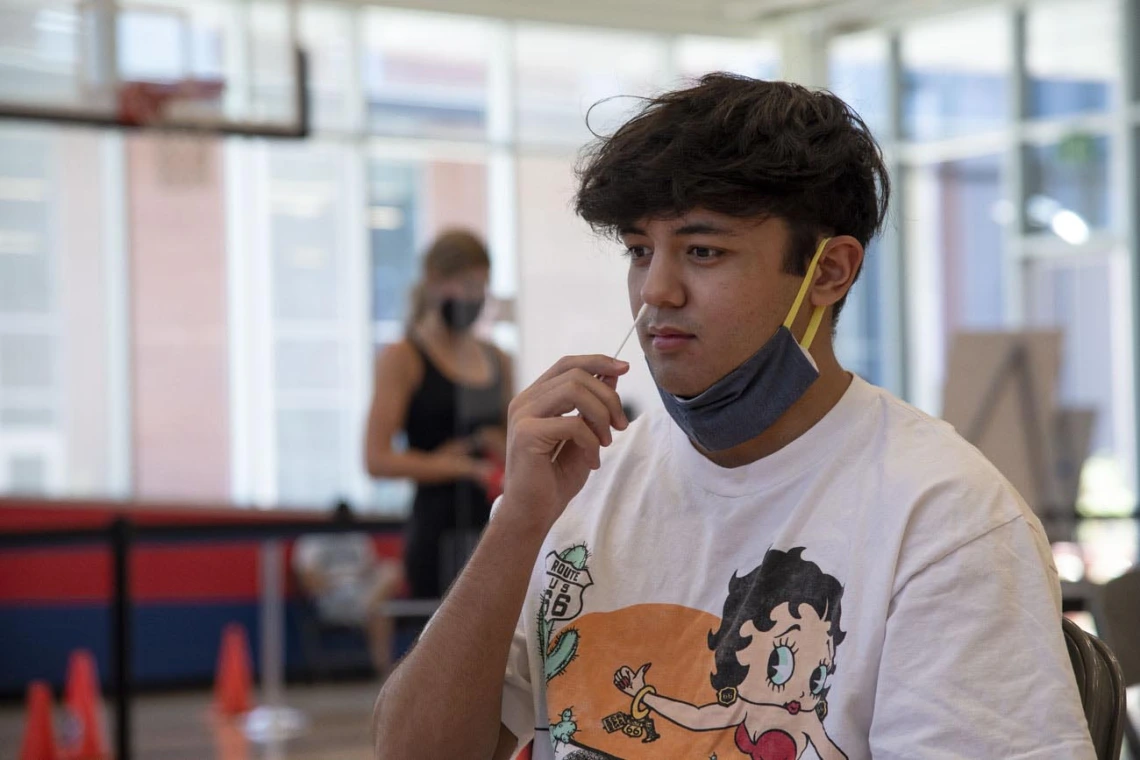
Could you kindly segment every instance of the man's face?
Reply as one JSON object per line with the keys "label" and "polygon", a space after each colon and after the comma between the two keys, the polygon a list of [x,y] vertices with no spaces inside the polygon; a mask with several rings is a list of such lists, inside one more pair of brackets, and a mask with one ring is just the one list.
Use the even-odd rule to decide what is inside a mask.
{"label": "man's face", "polygon": [[741,219],[697,208],[677,218],[644,218],[621,232],[629,257],[628,285],[631,308],[635,314],[644,302],[649,308],[638,328],[639,338],[657,384],[665,391],[681,397],[697,396],[752,356],[778,329],[791,307],[802,278],[782,271],[790,232],[782,219]]}

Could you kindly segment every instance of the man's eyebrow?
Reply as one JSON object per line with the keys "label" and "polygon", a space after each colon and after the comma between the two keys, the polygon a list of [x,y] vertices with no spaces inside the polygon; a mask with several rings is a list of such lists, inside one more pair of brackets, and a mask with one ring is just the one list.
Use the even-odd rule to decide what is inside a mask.
{"label": "man's eyebrow", "polygon": [[715,234],[730,235],[736,235],[735,231],[728,227],[715,224],[711,222],[692,222],[674,230],[674,234],[679,235]]}
{"label": "man's eyebrow", "polygon": [[797,631],[801,630],[800,625],[794,624],[783,632],[775,636],[774,638],[778,639],[784,636],[793,631]]}
{"label": "man's eyebrow", "polygon": [[[679,235],[715,234],[734,235],[738,233],[729,227],[706,221],[696,221],[684,225],[674,230],[672,234]],[[619,236],[634,235],[646,236],[645,230],[634,225],[623,225],[618,229]]]}

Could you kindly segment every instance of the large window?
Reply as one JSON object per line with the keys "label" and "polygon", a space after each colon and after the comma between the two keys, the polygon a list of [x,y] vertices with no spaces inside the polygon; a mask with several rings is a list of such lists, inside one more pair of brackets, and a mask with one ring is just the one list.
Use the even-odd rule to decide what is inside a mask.
{"label": "large window", "polygon": [[106,159],[110,138],[91,131],[0,126],[0,492],[81,496],[128,492],[127,433],[123,396],[117,391],[123,381],[121,348],[128,338],[110,303],[125,264],[108,227],[124,199],[101,191],[116,186]]}
{"label": "large window", "polygon": [[[1132,301],[1134,238],[1123,201],[1127,184],[1137,181],[1123,170],[1120,158],[1132,137],[1118,125],[1132,119],[1122,94],[1123,42],[1136,32],[1123,29],[1123,3],[1113,0],[1043,0],[1016,7],[995,5],[911,22],[885,31],[835,38],[829,48],[832,87],[858,108],[875,131],[896,171],[893,227],[899,231],[897,263],[902,267],[906,341],[879,350],[882,360],[902,354],[908,398],[930,412],[940,413],[945,387],[946,356],[955,334],[965,331],[1059,329],[1063,342],[1056,403],[1094,416],[1090,454],[1082,472],[1079,508],[1092,514],[1131,511],[1136,505],[1136,433]],[[869,334],[860,301],[873,291],[854,292],[856,325],[840,329],[840,347],[851,366],[873,368],[853,346],[850,335]]]}
{"label": "large window", "polygon": [[467,139],[485,139],[487,132],[487,122],[490,55],[495,41],[496,25],[487,21],[402,11],[370,9],[364,12],[363,82],[369,130],[378,134]]}
{"label": "large window", "polygon": [[908,139],[923,140],[951,137],[1000,129],[1008,124],[1011,63],[1012,59],[1009,15],[997,9],[971,12],[918,24],[904,32],[901,37],[903,86],[903,133]]}
{"label": "large window", "polygon": [[1119,58],[1121,16],[1118,2],[1111,0],[1065,0],[1030,6],[1027,12],[1025,65],[1029,90],[1029,115],[1035,117],[1055,117],[1074,114],[1107,112],[1113,106],[1122,72]]}
{"label": "large window", "polygon": [[607,134],[622,122],[624,117],[637,108],[636,96],[652,93],[664,84],[664,69],[667,64],[665,38],[643,34],[595,31],[557,27],[521,25],[516,33],[514,61],[517,92],[518,138],[521,143],[579,145],[591,138],[591,133]]}

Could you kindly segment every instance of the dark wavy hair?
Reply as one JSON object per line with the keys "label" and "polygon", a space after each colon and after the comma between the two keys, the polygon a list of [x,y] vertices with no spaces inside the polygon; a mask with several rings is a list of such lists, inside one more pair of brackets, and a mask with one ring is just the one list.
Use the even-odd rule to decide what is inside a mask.
{"label": "dark wavy hair", "polygon": [[[778,217],[788,224],[792,233],[785,257],[785,272],[804,276],[820,236],[851,235],[866,247],[885,221],[891,186],[880,149],[860,115],[829,91],[814,91],[793,83],[760,80],[724,73],[711,73],[691,87],[648,99],[640,112],[609,137],[599,137],[583,151],[578,168],[577,213],[598,232],[614,235],[641,218],[678,216],[698,207],[738,217]],[[838,316],[844,301],[838,302],[833,313]]]}
{"label": "dark wavy hair", "polygon": [[822,571],[818,565],[802,558],[803,546],[785,552],[773,549],[767,552],[760,566],[740,578],[734,574],[729,583],[729,592],[724,604],[720,628],[708,634],[708,646],[714,653],[716,671],[710,675],[711,685],[718,692],[727,687],[737,687],[746,679],[750,668],[740,663],[737,654],[751,643],[752,638],[742,636],[739,631],[744,622],[751,621],[758,630],[768,632],[776,624],[771,616],[772,610],[787,602],[791,616],[799,620],[801,605],[808,604],[822,621],[830,622],[829,632],[836,651],[847,635],[840,627],[843,587],[836,578]]}

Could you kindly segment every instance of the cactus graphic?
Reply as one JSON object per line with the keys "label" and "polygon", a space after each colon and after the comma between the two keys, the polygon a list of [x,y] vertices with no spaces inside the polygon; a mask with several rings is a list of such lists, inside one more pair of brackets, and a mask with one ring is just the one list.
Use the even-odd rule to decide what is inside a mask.
{"label": "cactus graphic", "polygon": [[559,632],[551,641],[551,635],[553,631],[554,621],[547,618],[548,601],[544,595],[540,607],[538,617],[538,644],[544,663],[544,674],[548,682],[564,672],[571,662],[576,658],[581,634],[575,629],[567,628]]}
{"label": "cactus graphic", "polygon": [[550,734],[551,738],[554,743],[569,743],[575,733],[577,733],[578,728],[573,715],[572,709],[568,708],[562,711],[560,722],[550,725]]}
{"label": "cactus graphic", "polygon": [[[554,621],[548,618],[549,602],[548,597],[544,594],[541,601],[537,621],[539,649],[544,662],[544,674],[547,682],[565,672],[570,663],[576,658],[580,643],[580,634],[575,628],[567,628],[553,636]],[[585,570],[589,554],[586,544],[578,544],[558,553],[559,558],[577,570]]]}
{"label": "cactus graphic", "polygon": [[583,544],[579,544],[565,550],[559,554],[559,558],[571,565],[577,570],[581,571],[585,569],[589,555],[587,547]]}

